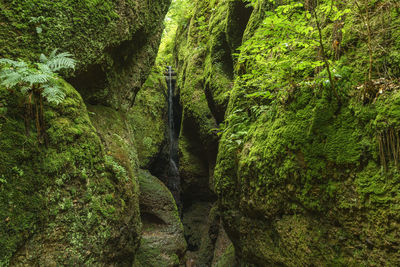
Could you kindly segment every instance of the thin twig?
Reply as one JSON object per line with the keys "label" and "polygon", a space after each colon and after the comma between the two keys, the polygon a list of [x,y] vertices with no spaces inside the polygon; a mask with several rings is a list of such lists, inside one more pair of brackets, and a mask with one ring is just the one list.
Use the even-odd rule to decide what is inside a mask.
{"label": "thin twig", "polygon": [[314,19],[315,17],[316,25],[318,30],[319,36],[319,42],[323,59],[325,66],[327,70],[331,87],[336,97],[339,104],[340,105],[341,104],[341,100],[337,92],[335,84],[333,79],[332,76],[329,63],[326,57],[325,50],[323,43],[322,36],[322,32],[319,20],[318,19],[315,9],[313,9]]}

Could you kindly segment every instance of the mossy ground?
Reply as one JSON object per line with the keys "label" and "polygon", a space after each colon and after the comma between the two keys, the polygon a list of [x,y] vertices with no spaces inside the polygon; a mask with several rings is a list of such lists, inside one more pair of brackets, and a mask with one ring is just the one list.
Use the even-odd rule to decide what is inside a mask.
{"label": "mossy ground", "polygon": [[141,244],[136,256],[136,262],[134,266],[152,266],[156,267],[161,266],[178,266],[186,250],[186,242],[183,233],[183,227],[174,198],[166,186],[159,180],[155,177],[151,175],[148,171],[140,170],[139,174],[141,215],[143,223],[143,228]]}

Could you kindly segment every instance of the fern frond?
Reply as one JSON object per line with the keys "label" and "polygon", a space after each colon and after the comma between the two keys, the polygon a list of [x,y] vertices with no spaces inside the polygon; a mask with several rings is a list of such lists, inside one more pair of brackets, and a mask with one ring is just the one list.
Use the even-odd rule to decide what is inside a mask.
{"label": "fern frond", "polygon": [[41,72],[45,73],[51,76],[52,75],[54,74],[50,68],[47,64],[43,64],[39,63],[37,64],[36,64],[38,68]]}
{"label": "fern frond", "polygon": [[65,94],[58,85],[50,85],[49,86],[45,86],[43,87],[44,89],[42,93],[42,95],[46,98],[48,102],[57,104],[57,105],[63,101],[66,95]]}
{"label": "fern frond", "polygon": [[15,72],[15,70],[11,68],[2,68],[4,69],[0,69],[0,79],[4,79],[11,73]]}
{"label": "fern frond", "polygon": [[45,63],[49,60],[48,59],[44,54],[41,54],[39,58],[40,62]]}
{"label": "fern frond", "polygon": [[50,59],[55,57],[59,49],[57,48],[56,48],[50,53],[49,57]]}
{"label": "fern frond", "polygon": [[1,58],[0,60],[0,64],[10,66],[16,68],[25,68],[29,65],[23,61],[17,61],[5,58]]}
{"label": "fern frond", "polygon": [[51,78],[52,77],[47,74],[39,73],[33,73],[27,76],[23,77],[23,81],[28,83],[31,85],[40,83],[44,83],[48,82]]}
{"label": "fern frond", "polygon": [[0,76],[1,84],[7,88],[11,88],[18,84],[18,83],[22,82],[22,76],[17,72],[2,72]]}
{"label": "fern frond", "polygon": [[56,52],[54,50],[49,57],[48,61],[45,63],[51,70],[55,72],[60,70],[63,69],[70,69],[68,68],[74,69],[76,64],[76,61],[72,58],[72,54],[68,52],[64,52],[57,55],[52,53]]}
{"label": "fern frond", "polygon": [[32,88],[28,86],[22,86],[20,89],[21,93],[24,94],[24,95],[28,93]]}
{"label": "fern frond", "polygon": [[31,90],[42,88],[42,95],[50,102],[58,104],[64,100],[65,95],[60,86],[56,84],[57,74],[54,72],[64,69],[75,68],[76,62],[72,57],[72,54],[67,52],[57,54],[58,49],[54,49],[48,57],[43,54],[40,55],[39,62],[31,65],[21,60],[17,61],[9,59],[0,59],[0,85],[9,88],[18,86],[22,94],[28,95]]}

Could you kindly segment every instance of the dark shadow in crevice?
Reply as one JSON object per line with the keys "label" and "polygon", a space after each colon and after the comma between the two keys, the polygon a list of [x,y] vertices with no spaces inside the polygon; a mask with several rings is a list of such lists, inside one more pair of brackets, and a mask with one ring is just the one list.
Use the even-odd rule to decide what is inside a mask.
{"label": "dark shadow in crevice", "polygon": [[253,11],[253,8],[243,1],[231,1],[229,5],[230,10],[228,20],[230,23],[227,24],[227,39],[232,53],[234,53],[237,49],[242,43],[242,38],[248,23],[251,15]]}
{"label": "dark shadow in crevice", "polygon": [[105,48],[103,52],[104,58],[98,63],[90,65],[85,69],[69,79],[68,82],[76,88],[83,98],[86,103],[93,105],[109,105],[110,99],[117,98],[120,106],[124,102],[128,102],[133,103],[135,97],[140,88],[140,85],[144,83],[146,78],[144,75],[140,75],[140,80],[134,88],[127,88],[123,82],[137,65],[137,61],[140,60],[140,52],[148,42],[147,37],[143,30],[138,30],[131,38],[116,45]]}
{"label": "dark shadow in crevice", "polygon": [[84,72],[80,73],[74,77],[69,79],[68,81],[72,86],[78,90],[84,100],[87,104],[96,105],[101,103],[105,100],[106,96],[104,93],[104,90],[107,85],[107,81],[106,72],[99,63],[94,65],[90,65]]}
{"label": "dark shadow in crevice", "polygon": [[141,220],[143,224],[148,225],[150,224],[155,225],[166,225],[167,223],[156,215],[148,212],[141,212]]}

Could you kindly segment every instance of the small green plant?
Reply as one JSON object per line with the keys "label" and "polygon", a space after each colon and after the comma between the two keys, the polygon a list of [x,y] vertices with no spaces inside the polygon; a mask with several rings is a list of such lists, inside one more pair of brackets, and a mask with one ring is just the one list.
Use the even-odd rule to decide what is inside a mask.
{"label": "small green plant", "polygon": [[143,145],[148,149],[150,149],[152,145],[153,141],[151,137],[145,137],[143,140]]}
{"label": "small green plant", "polygon": [[[261,105],[280,98],[285,99],[286,95],[295,90],[300,86],[311,81],[312,83],[331,90],[340,103],[340,98],[335,81],[335,72],[336,62],[330,60],[330,54],[327,48],[327,41],[322,28],[329,22],[339,22],[351,11],[342,7],[335,1],[322,1],[316,2],[316,6],[311,7],[297,1],[275,1],[269,0],[271,7],[266,13],[263,21],[254,33],[252,37],[243,42],[238,52],[233,55],[238,56],[236,70],[239,74],[235,83],[246,89],[246,97]],[[251,6],[256,7],[258,0],[249,0]]]}
{"label": "small green plant", "polygon": [[22,60],[0,59],[0,85],[14,92],[20,93],[25,99],[25,124],[26,134],[29,135],[29,123],[31,118],[35,118],[38,139],[41,143],[45,137],[45,126],[43,116],[43,97],[50,103],[58,104],[64,100],[65,94],[60,86],[60,82],[56,72],[66,69],[74,69],[76,62],[70,53],[66,52],[57,54],[57,48],[47,57],[43,54],[40,55],[39,62],[35,63],[28,63]]}

